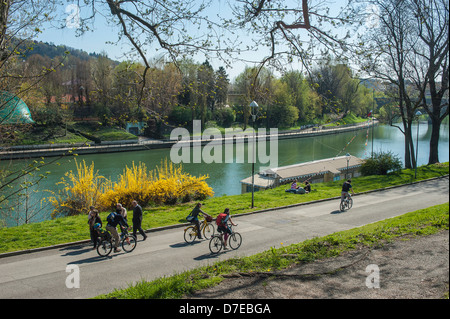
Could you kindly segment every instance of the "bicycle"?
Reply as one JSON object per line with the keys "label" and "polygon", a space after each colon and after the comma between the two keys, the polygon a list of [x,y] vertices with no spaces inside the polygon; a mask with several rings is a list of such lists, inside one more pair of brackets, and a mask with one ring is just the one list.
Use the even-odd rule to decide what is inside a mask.
{"label": "bicycle", "polygon": [[340,211],[342,212],[346,210],[347,208],[347,210],[351,209],[353,204],[353,200],[350,194],[348,192],[347,194],[343,200],[341,199],[340,207]]}
{"label": "bicycle", "polygon": [[[214,227],[211,222],[214,221],[212,217],[208,215],[205,218],[200,224],[200,231],[206,239],[209,239],[214,235],[215,231]],[[198,235],[196,225],[191,225],[184,229],[184,240],[188,243],[192,243]]]}
{"label": "bicycle", "polygon": [[[108,256],[111,252],[114,246],[114,239],[108,230],[106,230],[101,233],[99,231],[100,237],[97,247],[97,252],[100,256],[104,257]],[[137,242],[136,237],[128,233],[128,228],[123,228],[119,240],[123,250],[127,253],[132,252],[136,248]]]}
{"label": "bicycle", "polygon": [[[212,254],[217,254],[225,247],[225,243],[223,239],[223,233],[219,233],[221,234],[217,234],[212,237],[209,244],[209,248]],[[231,230],[233,232],[229,235],[228,240],[229,247],[233,250],[237,249],[241,246],[242,242],[242,237],[239,232],[234,232],[231,226],[231,224],[228,224],[228,226]]]}

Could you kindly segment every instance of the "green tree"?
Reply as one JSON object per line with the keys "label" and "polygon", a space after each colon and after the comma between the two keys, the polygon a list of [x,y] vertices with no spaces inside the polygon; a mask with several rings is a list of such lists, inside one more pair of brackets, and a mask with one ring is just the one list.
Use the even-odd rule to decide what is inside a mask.
{"label": "green tree", "polygon": [[239,95],[241,96],[237,107],[238,109],[238,114],[242,114],[242,120],[244,124],[244,129],[247,127],[249,118],[251,114],[250,106],[249,106],[252,101],[256,101],[262,110],[265,107],[267,113],[270,112],[267,106],[271,98],[273,75],[268,69],[264,68],[246,67],[244,71],[237,76],[234,82],[234,88]]}
{"label": "green tree", "polygon": [[290,93],[289,87],[287,83],[280,80],[274,80],[272,86],[272,96],[271,100],[267,103],[266,107],[267,111],[267,128],[274,127],[288,127],[293,126],[298,119],[299,115],[299,111],[296,107],[291,104],[293,99]]}
{"label": "green tree", "polygon": [[111,100],[112,80],[112,75],[114,67],[112,62],[107,56],[106,52],[102,52],[98,58],[93,61],[92,66],[92,74],[91,72],[94,87],[93,91],[93,95],[96,100],[101,106],[105,107],[109,104]]}
{"label": "green tree", "polygon": [[197,86],[199,98],[198,100],[198,104],[200,112],[200,117],[203,129],[205,124],[208,119],[208,113],[212,113],[214,111],[215,101],[215,78],[214,71],[207,59],[205,62],[201,64],[198,68],[197,75]]}
{"label": "green tree", "polygon": [[[322,62],[311,72],[309,81],[312,83],[318,94],[322,99],[323,103],[322,110],[322,116],[326,113],[333,113],[337,114],[350,111],[348,102],[350,101],[355,90],[354,86],[351,82],[352,78],[350,69],[345,64],[334,64],[330,61]],[[347,94],[351,96],[344,97]],[[345,99],[347,103],[343,103]]]}
{"label": "green tree", "polygon": [[182,75],[173,63],[168,63],[159,68],[152,68],[147,78],[148,83],[146,85],[145,94],[143,98],[142,106],[147,113],[152,114],[157,114],[164,118],[170,114],[172,110],[178,103],[178,96],[181,90]]}
{"label": "green tree", "polygon": [[229,88],[230,82],[228,75],[226,72],[225,68],[221,66],[215,73],[215,103],[220,106],[224,106],[227,101],[227,96]]}
{"label": "green tree", "polygon": [[300,71],[291,71],[286,73],[282,76],[281,81],[287,83],[290,93],[292,99],[292,103],[298,110],[298,116],[300,121],[306,123],[310,123],[321,114],[321,102],[319,97],[315,91],[311,89],[309,83]]}

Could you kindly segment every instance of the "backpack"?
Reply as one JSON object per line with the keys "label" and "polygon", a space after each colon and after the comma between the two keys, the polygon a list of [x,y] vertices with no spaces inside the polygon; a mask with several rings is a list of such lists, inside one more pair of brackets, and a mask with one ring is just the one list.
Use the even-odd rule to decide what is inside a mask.
{"label": "backpack", "polygon": [[225,224],[224,221],[227,216],[227,214],[222,213],[217,216],[216,221],[217,226],[223,226]]}
{"label": "backpack", "polygon": [[107,217],[107,221],[109,225],[110,224],[112,225],[114,222],[116,214],[115,212],[111,212]]}
{"label": "backpack", "polygon": [[342,191],[347,192],[350,190],[351,186],[352,185],[346,182],[343,184]]}

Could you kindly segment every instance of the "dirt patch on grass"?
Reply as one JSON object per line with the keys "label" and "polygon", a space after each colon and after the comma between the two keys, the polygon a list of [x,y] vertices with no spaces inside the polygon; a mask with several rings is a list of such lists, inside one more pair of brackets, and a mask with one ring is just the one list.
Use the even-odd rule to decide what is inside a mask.
{"label": "dirt patch on grass", "polygon": [[188,298],[256,299],[265,298],[283,299],[287,298],[300,299],[379,299],[435,299],[448,297],[449,285],[449,231],[443,231],[433,235],[399,239],[382,247],[369,250],[363,249],[347,252],[338,257],[326,259],[293,267],[286,270],[271,274],[236,275],[226,279],[219,285],[194,294]]}

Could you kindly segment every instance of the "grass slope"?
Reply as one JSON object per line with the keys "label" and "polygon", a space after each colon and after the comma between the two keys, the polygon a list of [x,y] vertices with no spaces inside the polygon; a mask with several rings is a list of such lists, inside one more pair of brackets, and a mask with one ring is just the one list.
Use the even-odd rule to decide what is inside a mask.
{"label": "grass slope", "polygon": [[429,235],[445,229],[449,230],[449,203],[419,210],[396,217],[353,229],[336,233],[320,238],[315,238],[299,243],[276,249],[274,248],[252,256],[231,259],[168,277],[160,278],[150,282],[142,281],[125,289],[115,291],[109,294],[98,296],[98,298],[137,299],[182,298],[196,291],[211,287],[221,282],[225,276],[235,273],[256,273],[270,276],[274,271],[284,269],[296,264],[315,261],[319,259],[338,256],[343,252],[358,248],[379,246],[400,237],[410,236]]}
{"label": "grass slope", "polygon": [[[64,217],[37,223],[23,225],[16,227],[4,228],[0,229],[0,253],[36,248],[89,239],[89,233],[86,215],[78,216]],[[286,185],[270,190],[255,193],[255,208],[251,209],[251,193],[240,195],[213,197],[203,201],[204,205],[203,210],[215,217],[223,211],[225,207],[229,207],[233,215],[306,202],[340,196],[342,181],[312,184],[313,192],[303,195],[298,195],[285,192]],[[171,206],[148,207],[144,209],[142,229],[149,229],[164,226],[177,224],[186,222],[185,218],[193,208],[194,203]],[[414,182],[414,170],[406,169],[397,174],[390,174],[386,176],[373,176],[353,178],[352,183],[355,193]],[[440,164],[422,166],[418,168],[417,180],[422,180],[449,174],[449,162]],[[102,221],[106,222],[107,211],[100,214]],[[129,210],[128,220],[132,221],[132,210]]]}

